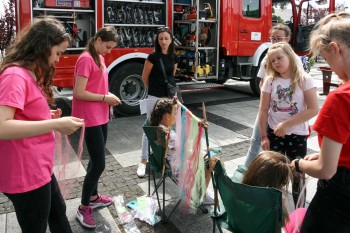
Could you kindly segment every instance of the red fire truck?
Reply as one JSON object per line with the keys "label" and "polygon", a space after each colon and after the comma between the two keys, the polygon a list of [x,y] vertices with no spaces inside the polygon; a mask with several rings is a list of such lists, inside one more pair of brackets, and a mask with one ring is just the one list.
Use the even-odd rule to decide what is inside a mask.
{"label": "red fire truck", "polygon": [[123,100],[123,104],[116,110],[125,115],[139,113],[139,101],[147,97],[147,91],[141,79],[144,61],[153,50],[153,41],[157,28],[166,26],[171,28],[174,33],[177,51],[180,58],[177,80],[204,81],[208,84],[213,83],[223,83],[228,79],[249,81],[253,92],[259,94],[259,81],[256,76],[261,61],[270,45],[268,32],[273,23],[273,7],[287,2],[291,17],[286,22],[293,32],[291,44],[297,53],[306,55],[308,48],[308,36],[314,24],[319,18],[328,13],[336,10],[336,0],[225,0],[76,0],[16,0],[17,29],[20,31],[38,17],[45,15],[52,15],[61,21],[72,36],[74,41],[61,58],[57,66],[54,84],[59,90],[68,87],[72,87],[74,66],[79,55],[84,49],[87,41],[100,28],[104,26],[115,26],[121,38],[120,43],[105,58],[109,73],[109,79],[110,91]]}

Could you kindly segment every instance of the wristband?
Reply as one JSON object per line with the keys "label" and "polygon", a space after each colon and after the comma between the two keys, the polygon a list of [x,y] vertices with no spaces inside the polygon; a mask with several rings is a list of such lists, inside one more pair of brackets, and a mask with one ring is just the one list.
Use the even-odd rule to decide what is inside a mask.
{"label": "wristband", "polygon": [[298,159],[294,161],[295,163],[295,168],[296,172],[301,173],[303,172],[300,170],[299,163],[300,159]]}
{"label": "wristband", "polygon": [[103,103],[105,99],[105,95],[104,94],[102,101]]}

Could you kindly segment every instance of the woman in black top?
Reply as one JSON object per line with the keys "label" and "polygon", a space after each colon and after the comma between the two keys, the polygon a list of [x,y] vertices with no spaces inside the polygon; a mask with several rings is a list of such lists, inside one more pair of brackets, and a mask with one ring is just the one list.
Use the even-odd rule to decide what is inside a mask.
{"label": "woman in black top", "polygon": [[[167,78],[169,83],[175,84],[174,76],[176,71],[178,61],[178,57],[175,53],[175,47],[172,34],[167,27],[159,29],[155,39],[155,51],[149,55],[145,62],[143,71],[142,75],[142,79],[145,85],[148,89],[147,117],[149,117],[155,103],[158,98],[164,97],[168,97],[164,74],[163,73],[161,63],[160,61],[162,60]],[[148,142],[146,137],[143,133],[142,143],[142,147],[141,162],[138,167],[137,172],[138,177],[145,177],[146,166],[148,158]]]}

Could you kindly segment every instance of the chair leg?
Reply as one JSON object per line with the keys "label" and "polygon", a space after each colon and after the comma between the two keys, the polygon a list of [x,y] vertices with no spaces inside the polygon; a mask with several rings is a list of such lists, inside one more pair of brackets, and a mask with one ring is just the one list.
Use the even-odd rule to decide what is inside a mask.
{"label": "chair leg", "polygon": [[203,203],[199,206],[199,207],[205,215],[206,214],[208,213],[208,209],[205,207]]}
{"label": "chair leg", "polygon": [[217,227],[220,233],[224,233],[223,232],[220,226],[218,224],[217,225],[215,220],[213,217],[213,233],[217,232],[216,231],[216,227]]}
{"label": "chair leg", "polygon": [[148,196],[150,196],[150,188],[151,176],[150,172],[151,174],[150,164],[148,164]]}
{"label": "chair leg", "polygon": [[[172,177],[168,175],[164,176],[162,176],[158,182],[158,184],[156,181],[154,172],[151,169],[151,171],[153,178],[154,186],[155,188],[152,194],[153,197],[154,193],[156,194],[158,205],[160,210],[162,214],[162,221],[163,223],[167,223],[168,220],[173,213],[181,202],[181,199],[179,200],[173,208],[168,216],[166,216],[165,211],[165,181],[166,177],[168,177],[176,184],[178,184],[178,181]],[[160,203],[158,190],[163,183],[163,200],[162,207]],[[209,212],[205,209],[202,211],[205,213]],[[206,212],[203,211],[206,210]]]}
{"label": "chair leg", "polygon": [[[150,185],[151,179],[150,177],[151,173],[150,175],[151,171],[151,167],[149,162],[148,164],[148,177],[149,175],[148,180],[148,196],[150,196]],[[148,158],[149,160],[149,156],[151,152],[150,145],[150,143],[147,137],[148,147]]]}
{"label": "chair leg", "polygon": [[160,204],[158,192],[156,185],[157,186],[154,173],[152,170],[152,174],[154,183],[155,189],[152,195],[152,197],[155,192],[156,194],[157,200],[159,208],[159,209],[162,213],[163,211]]}
{"label": "chair leg", "polygon": [[216,222],[214,218],[213,220],[213,233],[217,232],[216,231]]}
{"label": "chair leg", "polygon": [[[167,219],[165,215],[165,178],[163,181],[163,216],[164,222],[167,222]],[[162,178],[163,180],[163,177]]]}
{"label": "chair leg", "polygon": [[222,228],[218,226],[219,232],[222,233],[223,233],[222,229],[220,229]]}
{"label": "chair leg", "polygon": [[175,211],[179,204],[180,204],[181,200],[182,199],[180,199],[173,208],[169,215],[167,216],[166,221],[167,223],[167,221],[170,217]]}

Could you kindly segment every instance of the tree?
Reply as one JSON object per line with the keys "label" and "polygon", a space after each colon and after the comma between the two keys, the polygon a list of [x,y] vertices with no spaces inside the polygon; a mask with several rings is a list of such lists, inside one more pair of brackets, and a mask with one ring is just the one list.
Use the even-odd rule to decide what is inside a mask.
{"label": "tree", "polygon": [[281,17],[276,15],[272,15],[272,21],[275,22],[280,23],[284,23],[284,21]]}
{"label": "tree", "polygon": [[4,56],[5,50],[14,40],[15,36],[15,24],[16,26],[15,17],[15,0],[7,0],[7,2],[3,2],[4,10],[4,14],[0,16],[0,49],[2,57]]}

